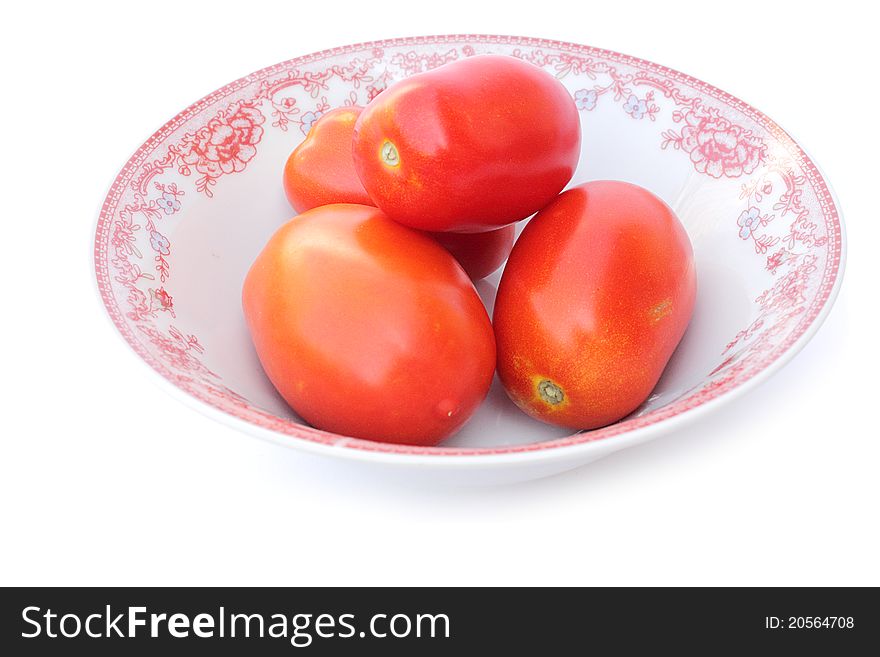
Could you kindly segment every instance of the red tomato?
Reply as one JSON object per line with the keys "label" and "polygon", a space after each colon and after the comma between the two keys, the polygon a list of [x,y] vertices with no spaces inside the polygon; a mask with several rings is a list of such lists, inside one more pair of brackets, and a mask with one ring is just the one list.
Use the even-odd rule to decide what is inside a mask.
{"label": "red tomato", "polygon": [[533,65],[509,56],[483,55],[457,61],[403,80],[384,91],[366,107],[355,125],[354,156],[356,169],[371,199],[390,217],[411,227],[434,231],[478,232],[502,226],[529,216],[552,200],[570,180],[578,161],[580,149],[580,125],[578,111],[568,91],[557,79]]}
{"label": "red tomato", "polygon": [[361,111],[361,107],[344,107],[331,110],[320,117],[311,127],[304,141],[299,144],[289,157],[284,168],[283,183],[288,200],[297,212],[303,212],[314,207],[331,203],[355,203],[373,205],[354,169],[351,154],[353,127]]}
{"label": "red tomato", "polygon": [[576,429],[590,429],[609,424],[632,412],[649,396],[686,328],[695,305],[696,279],[691,245],[685,230],[668,206],[648,191],[626,182],[596,181],[567,190],[531,220],[515,244],[500,282],[494,312],[499,375],[509,395],[526,413],[546,422]]}
{"label": "red tomato", "polygon": [[[373,205],[355,171],[352,153],[352,139],[355,122],[363,108],[352,106],[329,111],[315,122],[306,138],[293,152],[287,161],[283,178],[285,191],[292,206],[298,213],[328,203],[356,203]],[[478,280],[496,271],[507,257],[513,244],[515,230],[513,225],[479,234],[428,233],[454,256],[473,280]]]}
{"label": "red tomato", "polygon": [[252,265],[243,287],[244,313],[262,366],[277,390],[300,416],[317,428],[345,435],[395,443],[434,445],[460,428],[487,394],[494,373],[495,347],[491,324],[475,288],[451,255],[429,238],[388,219],[378,208],[351,204],[322,205],[295,217],[276,232]]}
{"label": "red tomato", "polygon": [[427,233],[452,254],[472,280],[479,280],[496,271],[507,258],[514,244],[515,232],[515,225],[510,225],[502,228],[480,233],[463,233],[441,232]]}

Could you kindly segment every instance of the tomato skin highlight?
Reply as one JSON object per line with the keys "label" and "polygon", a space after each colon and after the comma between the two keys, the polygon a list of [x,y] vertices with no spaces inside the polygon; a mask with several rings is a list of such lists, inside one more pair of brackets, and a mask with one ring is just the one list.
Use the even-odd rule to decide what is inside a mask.
{"label": "tomato skin highlight", "polygon": [[354,125],[361,111],[361,107],[343,107],[328,111],[314,123],[305,138],[290,155],[284,167],[283,184],[288,201],[297,212],[303,212],[312,208],[331,203],[351,203],[373,205],[354,169],[351,154],[351,144]]}
{"label": "tomato skin highlight", "polygon": [[[323,205],[334,203],[353,203],[374,205],[364,189],[355,171],[352,153],[352,141],[355,122],[363,108],[357,105],[330,110],[315,122],[305,140],[293,151],[285,166],[283,179],[285,192],[290,203],[298,213]],[[512,224],[499,229],[478,234],[428,233],[453,255],[473,280],[481,279],[496,271],[506,259],[513,245],[515,228]]]}
{"label": "tomato skin highlight", "polygon": [[243,311],[258,355],[266,374],[291,407],[314,427],[348,436],[395,443],[433,445],[460,429],[487,394],[494,373],[495,345],[490,320],[471,281],[448,252],[424,235],[391,221],[378,208],[352,204],[337,204],[318,207],[293,218],[276,232],[252,265],[242,289]]}
{"label": "tomato skin highlight", "polygon": [[575,429],[591,429],[611,424],[635,410],[650,394],[684,333],[692,315],[697,290],[692,248],[687,233],[669,206],[642,187],[618,181],[594,181],[567,190],[528,223],[513,248],[499,286],[494,312],[499,377],[512,400],[525,412],[542,421]]}
{"label": "tomato skin highlight", "polygon": [[356,171],[374,203],[395,220],[418,229],[433,231],[479,232],[503,226],[529,216],[551,201],[571,179],[580,155],[580,118],[572,97],[556,78],[535,66],[510,56],[480,55],[447,64],[436,69],[407,78],[386,89],[366,107],[355,125],[353,150]]}

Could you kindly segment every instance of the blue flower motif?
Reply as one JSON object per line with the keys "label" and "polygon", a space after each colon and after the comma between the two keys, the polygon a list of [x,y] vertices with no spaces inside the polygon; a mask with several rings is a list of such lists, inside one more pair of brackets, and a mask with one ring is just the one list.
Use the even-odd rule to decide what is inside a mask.
{"label": "blue flower motif", "polygon": [[308,111],[303,114],[301,118],[302,124],[302,131],[307,135],[314,122],[320,118],[322,114],[320,111],[316,112]]}
{"label": "blue flower motif", "polygon": [[754,231],[760,224],[760,209],[753,206],[747,210],[743,211],[737,219],[737,224],[740,226],[739,235],[741,239],[745,240],[749,239]]}
{"label": "blue flower motif", "polygon": [[646,101],[640,99],[634,95],[630,95],[623,109],[635,119],[642,119],[647,112],[647,105]]}
{"label": "blue flower motif", "polygon": [[166,192],[161,197],[156,200],[157,205],[168,215],[172,214],[181,209],[181,205],[174,194]]}
{"label": "blue flower motif", "polygon": [[595,108],[597,103],[598,95],[595,90],[582,89],[574,92],[574,98],[577,109],[584,111],[589,111]]}
{"label": "blue flower motif", "polygon": [[170,241],[163,235],[156,231],[151,231],[150,238],[151,247],[157,252],[164,256],[170,254]]}

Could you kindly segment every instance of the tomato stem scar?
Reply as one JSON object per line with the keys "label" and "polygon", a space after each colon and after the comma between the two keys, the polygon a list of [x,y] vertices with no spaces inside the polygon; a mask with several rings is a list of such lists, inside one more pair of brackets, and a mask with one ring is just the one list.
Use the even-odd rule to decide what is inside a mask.
{"label": "tomato stem scar", "polygon": [[547,380],[542,380],[538,385],[538,392],[542,400],[552,405],[556,405],[560,403],[564,400],[564,394],[562,389],[551,381]]}
{"label": "tomato stem scar", "polygon": [[384,164],[393,167],[399,166],[400,161],[399,154],[395,145],[389,141],[385,141],[382,146],[381,151],[381,158]]}

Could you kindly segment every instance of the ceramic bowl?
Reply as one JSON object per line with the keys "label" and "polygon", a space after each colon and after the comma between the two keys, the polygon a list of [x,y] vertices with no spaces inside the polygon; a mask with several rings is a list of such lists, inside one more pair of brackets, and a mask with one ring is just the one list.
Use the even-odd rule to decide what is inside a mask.
{"label": "ceramic bowl", "polygon": [[[175,396],[216,419],[247,432],[293,448],[468,481],[492,482],[531,478],[566,470],[671,431],[758,384],[794,355],[820,326],[840,286],[845,239],[839,208],[823,175],[798,143],[762,112],[706,83],[648,61],[586,46],[527,38],[463,35],[403,39],[352,45],[292,59],[232,82],[179,113],[142,145],[120,171],[103,204],[95,232],[94,261],[99,293],[118,332]],[[307,426],[282,401],[261,370],[243,320],[239,293],[248,267],[271,234],[292,215],[279,182],[284,161],[323,111],[347,104],[364,105],[394,81],[481,52],[517,56],[555,75],[570,90],[582,118],[583,142],[580,163],[571,185],[596,178],[633,181],[659,195],[678,213],[691,238],[695,253],[699,293],[692,323],[652,395],[634,414],[609,427],[575,434],[528,419],[508,399],[496,380],[486,401],[460,433],[435,448],[389,445],[332,434]],[[490,312],[500,272],[476,286]]]}

